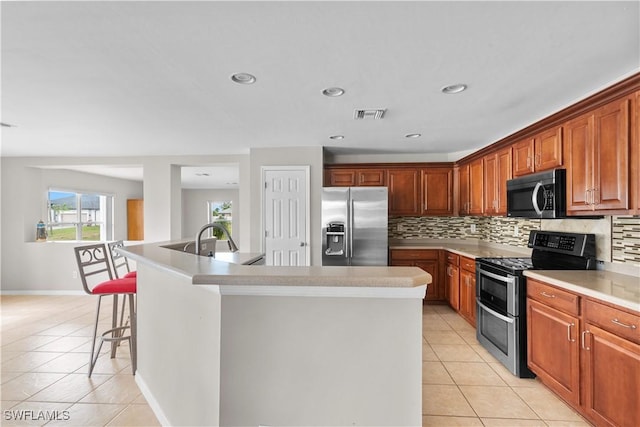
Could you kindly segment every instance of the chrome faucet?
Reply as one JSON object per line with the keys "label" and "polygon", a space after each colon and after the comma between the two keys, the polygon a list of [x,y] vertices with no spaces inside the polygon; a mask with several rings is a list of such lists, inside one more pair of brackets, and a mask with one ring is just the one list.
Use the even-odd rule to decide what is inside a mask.
{"label": "chrome faucet", "polygon": [[236,252],[239,250],[232,238],[230,234],[226,228],[220,224],[215,222],[211,223],[205,225],[201,228],[196,236],[195,245],[195,254],[200,255],[201,242],[202,234],[208,229],[217,229],[223,232],[226,237],[227,237],[228,241],[228,245],[231,252]]}

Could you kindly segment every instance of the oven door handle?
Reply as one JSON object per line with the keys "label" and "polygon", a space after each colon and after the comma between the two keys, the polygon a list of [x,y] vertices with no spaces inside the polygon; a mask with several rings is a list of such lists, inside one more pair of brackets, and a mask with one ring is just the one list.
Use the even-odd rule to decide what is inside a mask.
{"label": "oven door handle", "polygon": [[509,283],[514,283],[515,278],[512,276],[503,276],[485,271],[481,269],[480,269],[479,273],[480,275],[484,275],[502,282]]}
{"label": "oven door handle", "polygon": [[484,310],[488,312],[494,316],[508,323],[514,323],[515,320],[512,318],[510,318],[499,313],[491,309],[483,304],[478,300],[477,299],[477,304]]}

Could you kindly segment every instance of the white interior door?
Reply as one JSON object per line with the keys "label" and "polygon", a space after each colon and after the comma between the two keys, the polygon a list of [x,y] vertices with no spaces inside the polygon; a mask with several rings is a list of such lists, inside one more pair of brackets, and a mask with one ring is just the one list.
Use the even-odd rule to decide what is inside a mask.
{"label": "white interior door", "polygon": [[302,266],[309,265],[309,231],[308,227],[309,219],[309,166],[301,166],[297,167],[263,167],[264,196],[263,201],[264,244],[266,259],[266,265],[283,266]]}

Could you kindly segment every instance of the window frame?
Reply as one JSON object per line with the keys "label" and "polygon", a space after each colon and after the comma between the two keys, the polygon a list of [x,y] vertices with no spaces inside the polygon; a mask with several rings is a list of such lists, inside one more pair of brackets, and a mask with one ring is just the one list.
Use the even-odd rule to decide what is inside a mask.
{"label": "window frame", "polygon": [[[47,214],[46,229],[47,227],[47,240],[58,242],[104,242],[113,240],[114,232],[115,204],[115,194],[94,191],[66,189],[59,187],[49,187],[47,191],[47,200],[46,204]],[[55,222],[52,206],[51,193],[65,193],[75,196],[75,221]],[[100,211],[104,212],[102,221],[90,220],[83,220],[83,213],[87,210],[82,208],[82,200],[83,196],[96,196],[101,200],[100,205]],[[66,226],[75,228],[75,239],[52,239],[51,234],[52,227]],[[100,235],[98,240],[88,239],[83,239],[83,228],[88,225],[96,224],[100,226]],[[104,203],[101,201],[104,197]]]}

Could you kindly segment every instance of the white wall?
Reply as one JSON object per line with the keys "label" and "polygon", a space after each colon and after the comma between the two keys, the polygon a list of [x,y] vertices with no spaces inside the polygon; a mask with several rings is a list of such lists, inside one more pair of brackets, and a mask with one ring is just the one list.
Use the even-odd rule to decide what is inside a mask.
{"label": "white wall", "polygon": [[[323,147],[287,147],[285,148],[268,148],[252,149],[250,154],[251,174],[251,198],[253,205],[251,212],[251,222],[259,231],[261,222],[261,207],[263,192],[263,187],[261,181],[261,167],[266,166],[310,166],[310,233],[311,265],[321,265],[321,193],[323,181]],[[262,252],[262,237],[259,232],[253,232],[251,236],[251,252]]]}
{"label": "white wall", "polygon": [[1,262],[2,266],[0,288],[4,291],[22,291],[33,292],[56,291],[82,291],[80,280],[72,277],[72,272],[77,270],[73,248],[80,243],[62,242],[35,242],[35,233],[36,223],[41,219],[46,219],[48,188],[53,187],[78,191],[90,191],[114,194],[114,239],[126,239],[126,199],[142,198],[142,184],[138,182],[104,177],[85,173],[42,168],[49,160],[37,158],[2,158],[2,214],[1,218],[2,238]]}

